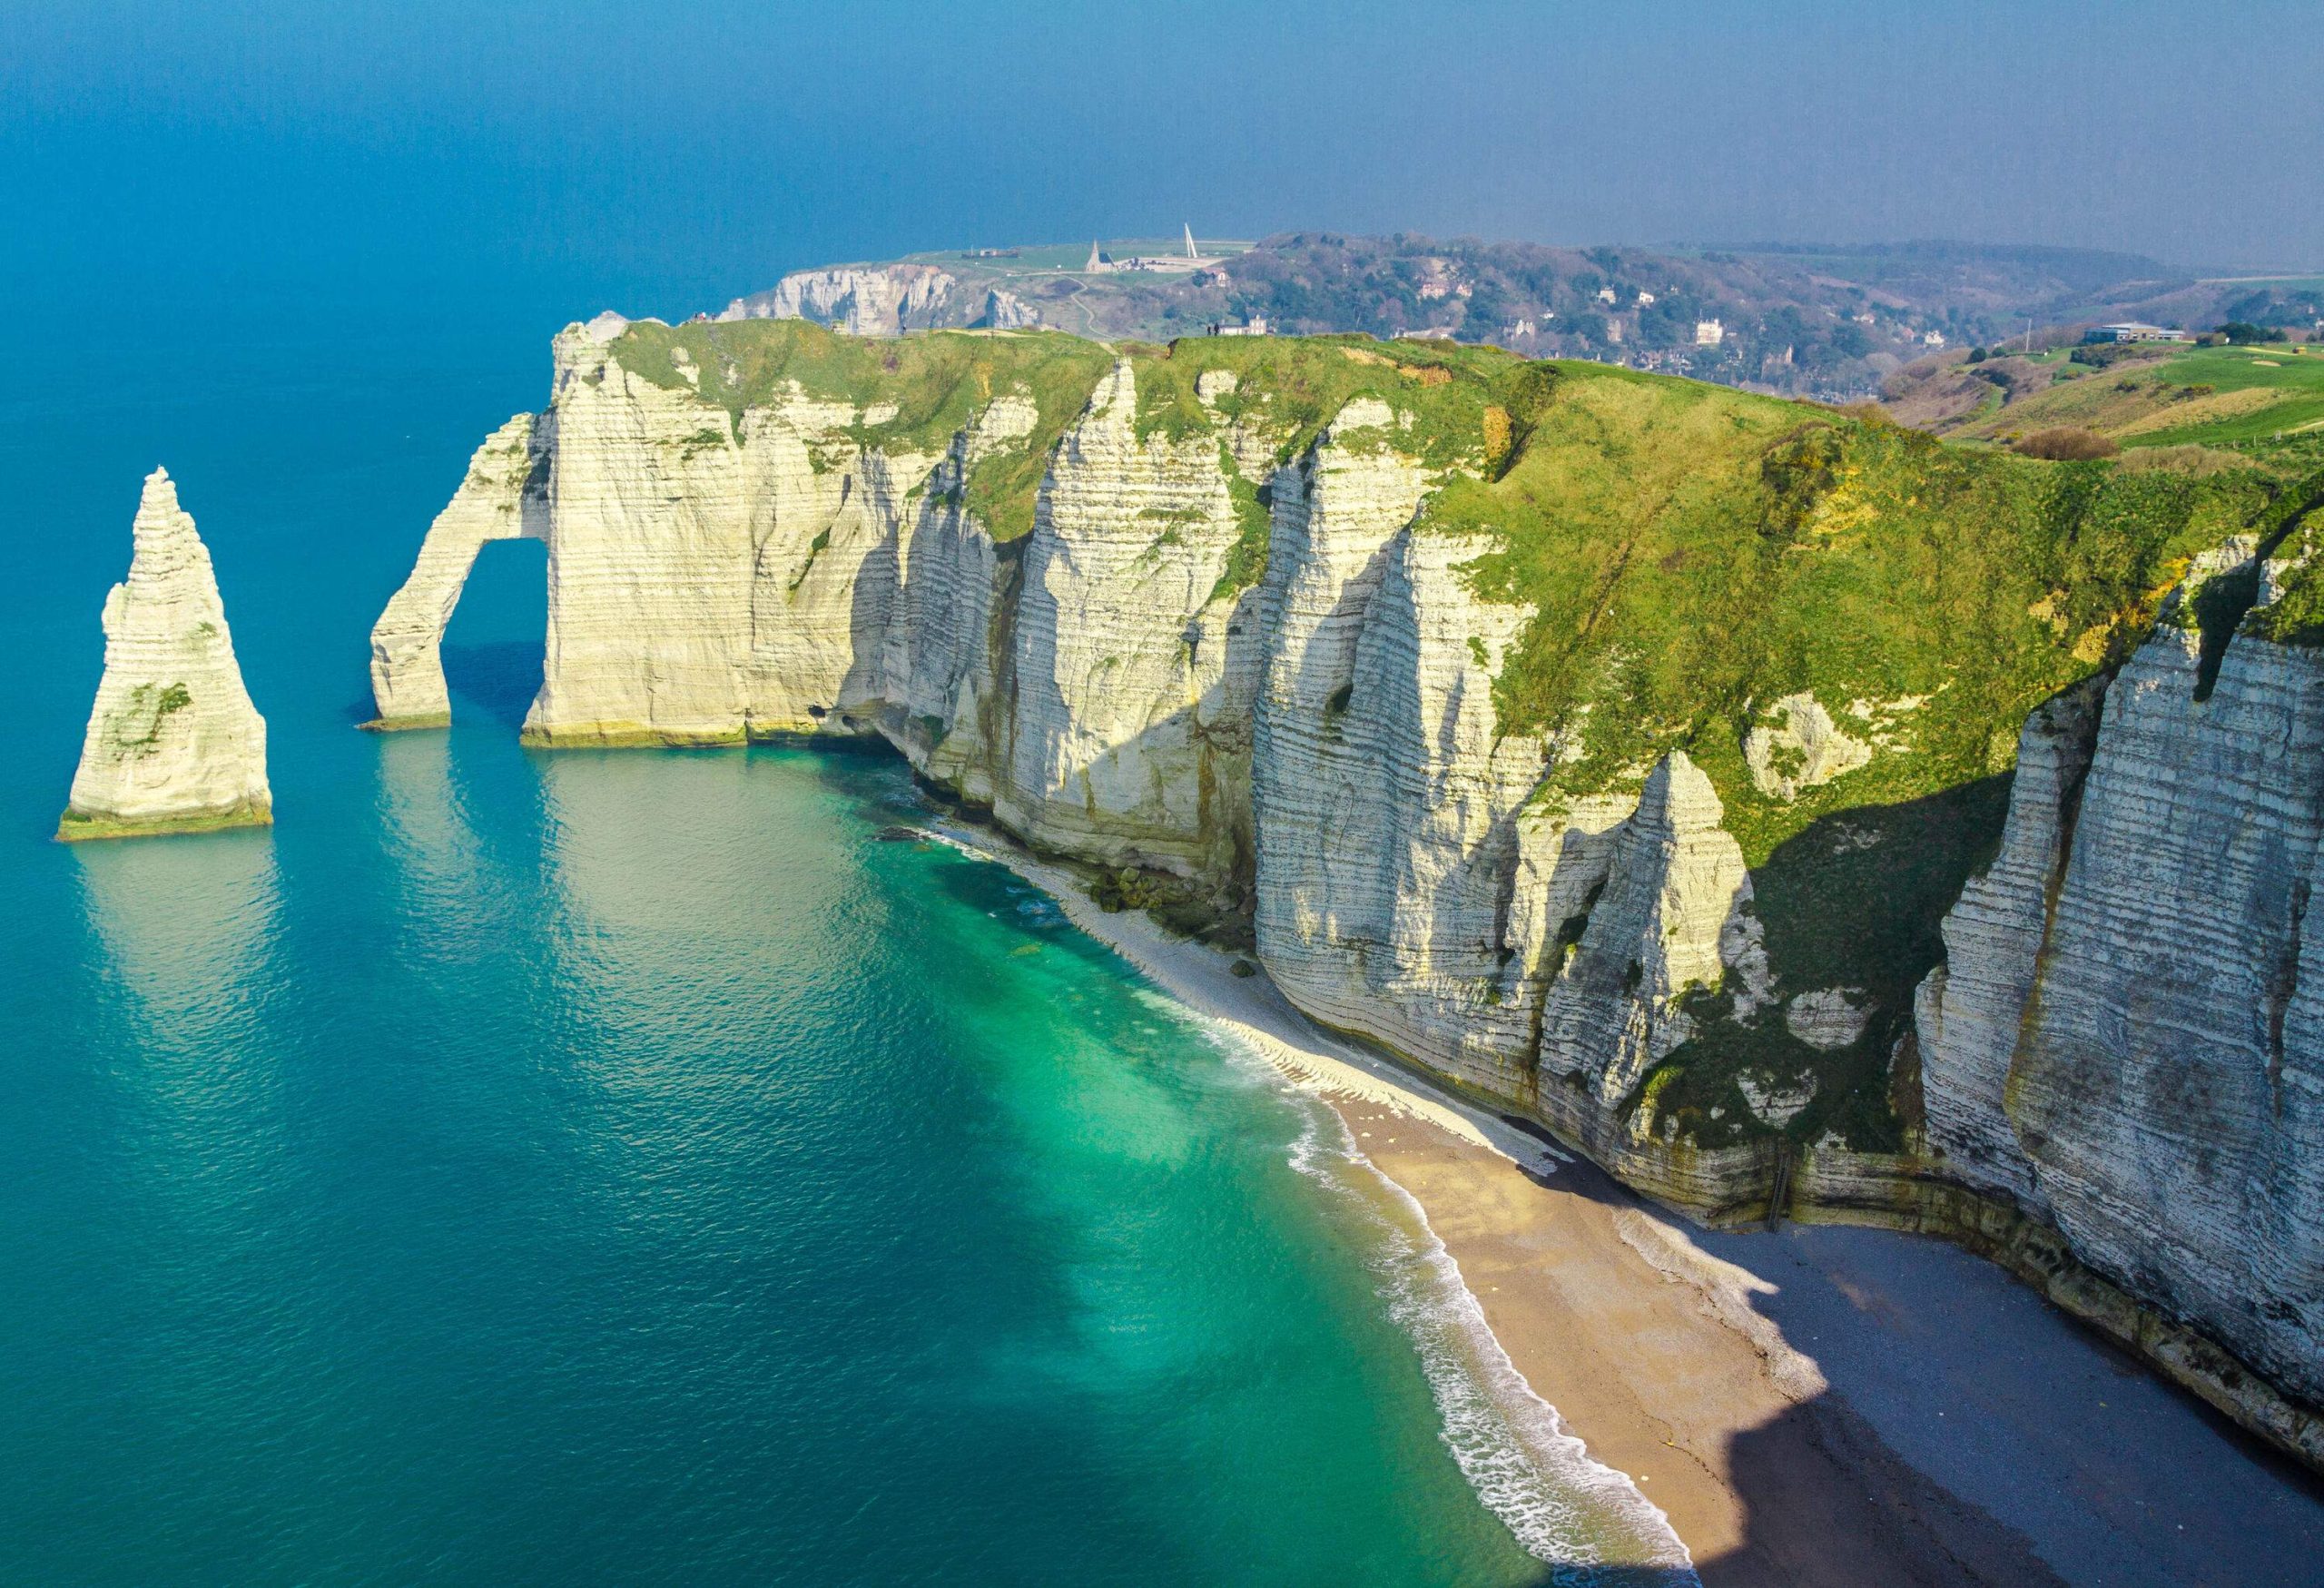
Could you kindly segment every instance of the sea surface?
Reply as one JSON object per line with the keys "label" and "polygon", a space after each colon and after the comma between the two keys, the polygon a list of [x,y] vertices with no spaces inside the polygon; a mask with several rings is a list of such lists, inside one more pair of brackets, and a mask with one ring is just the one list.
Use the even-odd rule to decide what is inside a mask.
{"label": "sea surface", "polygon": [[[1590,1565],[1670,1548],[1632,1494],[1594,1475],[1510,1375],[1414,1208],[1366,1172],[1332,1113],[1177,1011],[1003,867],[881,830],[928,819],[900,764],[872,752],[528,753],[515,732],[540,669],[541,547],[488,547],[446,649],[458,725],[448,732],[369,736],[366,631],[486,432],[545,397],[549,316],[537,304],[449,316],[276,309],[24,327],[31,355],[0,399],[0,643],[11,665],[0,811],[0,1577],[7,1584],[1497,1583],[1615,1581]],[[99,607],[126,567],[141,477],[167,465],[213,553],[247,683],[270,725],[273,831],[66,847],[50,842],[102,662]]]}

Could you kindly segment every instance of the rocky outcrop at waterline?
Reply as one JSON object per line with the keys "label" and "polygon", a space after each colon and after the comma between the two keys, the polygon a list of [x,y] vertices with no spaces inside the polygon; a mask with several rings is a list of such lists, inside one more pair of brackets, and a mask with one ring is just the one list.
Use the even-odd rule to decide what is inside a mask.
{"label": "rocky outcrop at waterline", "polygon": [[[1252,951],[1296,1005],[1508,1111],[1538,1119],[1648,1193],[1705,1218],[1846,1218],[1936,1229],[1990,1251],[2311,1458],[2319,1343],[2307,1253],[2320,1225],[2299,1089],[2324,1040],[2307,1017],[2302,884],[2315,837],[2295,819],[2306,739],[2266,740],[2282,702],[2249,708],[2250,746],[2171,759],[2085,730],[2137,717],[2114,694],[2221,721],[2256,687],[2299,693],[2312,641],[2218,637],[2216,622],[2158,610],[2196,556],[2256,522],[2282,541],[2297,496],[2257,470],[2195,478],[1960,452],[1878,423],[1694,384],[1440,345],[1238,339],[1110,350],[1050,333],[918,335],[867,344],[790,320],[679,326],[605,321],[558,337],[552,406],[487,442],[375,640],[382,718],[441,715],[434,649],[468,559],[490,534],[538,534],[549,547],[546,676],[524,730],[534,745],[731,744],[785,735],[874,735],[1032,845],[1090,865],[1098,894]],[[2142,863],[2181,853],[2188,887],[2213,890],[2217,910],[2172,908],[2177,884],[2132,899]],[[2125,942],[2192,970],[2134,974]],[[2183,840],[2142,837],[2208,801]],[[2187,660],[2160,685],[2157,646]]]}
{"label": "rocky outcrop at waterline", "polygon": [[210,557],[166,470],[158,469],[145,480],[133,529],[133,551],[128,577],[112,589],[103,607],[104,666],[58,837],[69,841],[259,825],[271,821],[265,727],[242,683]]}

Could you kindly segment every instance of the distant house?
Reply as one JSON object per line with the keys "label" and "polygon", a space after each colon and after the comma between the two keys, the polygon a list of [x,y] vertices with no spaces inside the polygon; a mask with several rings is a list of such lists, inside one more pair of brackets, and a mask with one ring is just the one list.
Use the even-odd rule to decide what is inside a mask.
{"label": "distant house", "polygon": [[1508,329],[1507,334],[1512,339],[1530,338],[1537,335],[1537,328],[1532,319],[1521,318],[1512,323]]}
{"label": "distant house", "polygon": [[1617,301],[1617,295],[1613,287],[1608,286],[1600,289],[1596,295],[1597,301],[1611,307]]}
{"label": "distant house", "polygon": [[1725,333],[1724,326],[1718,319],[1696,321],[1695,331],[1695,342],[1698,347],[1717,347],[1723,343]]}
{"label": "distant house", "polygon": [[1246,322],[1238,324],[1230,322],[1213,322],[1209,327],[1210,335],[1227,337],[1263,337],[1270,334],[1270,323],[1265,316],[1254,315]]}
{"label": "distant house", "polygon": [[2083,339],[2084,343],[2191,342],[2194,340],[2191,333],[2138,322],[2122,322],[2094,327],[2086,331]]}
{"label": "distant house", "polygon": [[1931,348],[1941,349],[1945,345],[1946,339],[1940,330],[1931,330],[1924,334],[1923,340],[1925,345]]}
{"label": "distant house", "polygon": [[1652,305],[1656,301],[1655,294],[1649,291],[1641,290],[1637,294],[1636,306],[1641,309]]}

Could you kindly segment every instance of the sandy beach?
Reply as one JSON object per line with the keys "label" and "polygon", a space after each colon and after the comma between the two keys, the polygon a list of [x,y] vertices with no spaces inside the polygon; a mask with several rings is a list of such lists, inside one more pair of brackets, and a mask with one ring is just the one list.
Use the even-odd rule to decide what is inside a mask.
{"label": "sandy beach", "polygon": [[1707,1585],[2205,1584],[2324,1583],[2324,1490],[2057,1314],[1993,1266],[1935,1240],[1880,1230],[1789,1226],[1776,1232],[1708,1232],[1651,1207],[1530,1129],[1438,1091],[1390,1060],[1321,1031],[1264,977],[1236,978],[1231,957],[1173,936],[1139,912],[1101,912],[1071,876],[983,832],[965,830],[951,840],[1014,868],[1193,1013],[1333,1102],[1370,1163],[1417,1201],[1514,1366],[1598,1460],[1629,1475],[1670,1521]]}

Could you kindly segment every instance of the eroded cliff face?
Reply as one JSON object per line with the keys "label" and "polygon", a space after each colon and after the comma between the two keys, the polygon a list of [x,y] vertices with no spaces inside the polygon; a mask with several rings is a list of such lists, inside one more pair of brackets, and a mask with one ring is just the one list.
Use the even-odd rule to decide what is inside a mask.
{"label": "eroded cliff face", "polygon": [[2239,634],[2207,682],[2199,631],[2165,622],[2100,695],[2087,689],[2048,706],[2028,724],[2004,849],[1945,922],[1947,962],[1923,988],[1917,1022],[1930,1139],[1950,1175],[2005,1195],[2063,1233],[2081,1260],[2171,1317],[2203,1327],[2273,1379],[2311,1400],[2324,1400],[2324,1026],[2319,1026],[2320,954],[2306,922],[2324,828],[2324,654]]}
{"label": "eroded cliff face", "polygon": [[1099,863],[1152,866],[1189,874],[1224,867],[1235,818],[1210,804],[1231,797],[1212,762],[1205,715],[1247,715],[1247,702],[1226,701],[1226,642],[1200,621],[1237,532],[1234,504],[1220,469],[1217,442],[1206,432],[1177,439],[1137,435],[1135,375],[1122,363],[1102,381],[1084,419],[1068,432],[1054,459],[1023,557],[1010,637],[1011,700],[1005,759],[994,782],[995,814],[1030,842]]}
{"label": "eroded cliff face", "polygon": [[1287,995],[1324,1022],[1372,1037],[1464,1080],[1503,1095],[1518,1095],[1530,1038],[1527,1000],[1504,996],[1505,944],[1518,851],[1517,814],[1541,778],[1545,748],[1536,736],[1501,737],[1491,696],[1493,666],[1527,613],[1475,597],[1453,570],[1475,550],[1413,527],[1432,475],[1393,445],[1397,419],[1386,403],[1363,399],[1338,415],[1305,467],[1278,478],[1265,607],[1270,635],[1256,727],[1253,789],[1258,833],[1257,932],[1261,954]]}
{"label": "eroded cliff face", "polygon": [[272,814],[265,761],[265,726],[243,686],[210,557],[166,470],[157,469],[145,481],[134,526],[134,549],[127,578],[111,590],[104,607],[105,663],[59,835],[68,841],[268,824]]}
{"label": "eroded cliff face", "polygon": [[896,263],[833,267],[790,273],[770,291],[734,300],[722,314],[721,319],[772,318],[804,319],[859,336],[891,336],[961,321],[953,311],[960,285],[951,274],[933,266]]}
{"label": "eroded cliff face", "polygon": [[767,318],[803,320],[854,336],[890,337],[938,329],[970,327],[1004,330],[1038,329],[1045,323],[1039,307],[1018,294],[999,286],[975,287],[938,266],[907,262],[833,267],[793,272],[770,290],[733,300],[717,318],[722,321]]}
{"label": "eroded cliff face", "polygon": [[[1032,339],[928,338],[837,351],[793,327],[760,343],[604,321],[560,336],[553,406],[487,441],[374,638],[382,716],[441,716],[436,641],[477,546],[507,534],[547,539],[550,600],[544,684],[525,727],[534,744],[708,744],[792,734],[876,735],[1029,843],[1098,867],[1097,888],[1252,950],[1295,1004],[1558,1133],[1658,1198],[1715,1219],[1792,1212],[1925,1225],[1963,1236],[2014,1209],[2062,1233],[2053,1269],[2080,1265],[2317,1399],[2319,1163],[2312,1103],[2324,1010],[2301,922],[2323,820],[2324,700],[2309,651],[2240,637],[2199,703],[2200,646],[2170,626],[2114,679],[2069,689],[2014,730],[2029,701],[2093,670],[2154,566],[2130,554],[2102,592],[1994,590],[1980,567],[1925,589],[1929,557],[1862,562],[1866,523],[1922,508],[1910,449],[1870,436],[1903,484],[1886,499],[1790,409],[1655,408],[1661,389],[1607,378],[1581,391],[1558,469],[1651,469],[1631,444],[1740,446],[1736,501],[1759,526],[1678,543],[1637,520],[1573,538],[1523,581],[1493,573],[1512,500],[1560,525],[1597,511],[1588,492],[1541,509],[1541,471],[1480,504],[1476,486],[1512,469],[1527,371],[1482,391],[1423,351],[1319,344],[1196,355],[1078,350],[1068,381]],[[1804,615],[1692,719],[1674,718],[1647,686],[1707,666],[1686,623],[1652,646],[1608,626],[1649,624],[1690,577],[1709,596]],[[1951,602],[1945,623],[1878,642],[1817,626],[1837,578],[1859,626],[1885,601]],[[1965,602],[2007,634],[1955,649]],[[1927,546],[1959,549],[1952,522],[1918,520]],[[2018,675],[1978,674],[1988,647],[2014,656]],[[1686,500],[1683,469],[1654,500]]]}

